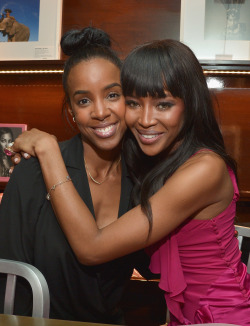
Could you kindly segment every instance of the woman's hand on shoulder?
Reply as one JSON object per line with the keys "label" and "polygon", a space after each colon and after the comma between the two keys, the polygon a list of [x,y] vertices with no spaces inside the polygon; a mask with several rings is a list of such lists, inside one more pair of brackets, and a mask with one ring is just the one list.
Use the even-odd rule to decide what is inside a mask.
{"label": "woman's hand on shoulder", "polygon": [[16,138],[11,148],[14,154],[13,159],[15,163],[19,163],[21,155],[25,158],[29,158],[31,156],[38,156],[39,154],[49,150],[56,143],[57,145],[57,141],[55,136],[43,131],[34,128],[28,131],[25,131]]}
{"label": "woman's hand on shoulder", "polygon": [[15,152],[23,153],[22,156],[26,157],[24,158],[29,158],[29,154],[31,156],[38,156],[43,153],[50,150],[50,149],[57,141],[55,136],[43,131],[33,128],[32,130],[26,131],[21,134],[16,138],[12,147],[12,150]]}
{"label": "woman's hand on shoulder", "polygon": [[14,165],[10,169],[10,175],[13,171],[15,166],[20,163],[22,157],[28,159],[32,156],[38,156],[38,154],[48,150],[53,143],[58,143],[55,136],[39,130],[35,128],[24,132],[17,137],[10,148],[8,148],[8,155],[12,155],[11,159]]}

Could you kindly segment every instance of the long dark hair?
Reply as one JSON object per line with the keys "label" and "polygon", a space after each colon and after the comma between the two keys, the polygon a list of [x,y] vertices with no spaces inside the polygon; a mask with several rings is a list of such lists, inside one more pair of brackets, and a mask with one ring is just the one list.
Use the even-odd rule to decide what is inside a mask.
{"label": "long dark hair", "polygon": [[70,102],[68,90],[68,76],[72,68],[79,63],[83,61],[87,61],[96,58],[102,58],[112,63],[120,69],[121,69],[122,63],[117,54],[111,47],[111,38],[107,33],[100,29],[93,27],[88,27],[81,29],[73,29],[66,32],[62,37],[60,42],[63,53],[69,57],[66,61],[64,67],[64,71],[62,79],[65,96],[62,110],[62,114],[66,117],[67,121],[70,123],[68,116],[68,112],[67,108],[71,105]]}
{"label": "long dark hair", "polygon": [[[8,177],[10,175],[9,172],[9,168],[5,168],[4,165],[4,160],[7,160],[10,167],[12,165],[12,161],[10,157],[5,154],[2,150],[2,148],[1,147],[0,154],[0,170],[2,170],[0,174],[4,177]],[[10,134],[12,139],[12,141],[14,141],[14,137],[12,129],[8,127],[1,127],[0,130],[0,139],[5,134]]]}
{"label": "long dark hair", "polygon": [[[12,139],[12,141],[14,141],[14,137],[12,129],[8,127],[1,127],[0,130],[0,137],[1,139],[2,135],[6,134],[10,134]],[[0,151],[0,157],[4,156],[5,158],[6,156],[6,154],[2,151]],[[11,163],[11,160],[8,156],[8,158]]]}
{"label": "long dark hair", "polygon": [[142,209],[147,216],[150,224],[150,231],[152,228],[152,210],[148,199],[161,188],[169,177],[192,155],[198,150],[203,148],[210,149],[222,157],[226,164],[236,173],[236,162],[226,153],[223,138],[214,113],[211,95],[207,86],[206,80],[201,66],[192,51],[185,45],[179,41],[171,40],[163,40],[147,43],[136,48],[128,55],[123,64],[121,75],[121,79],[124,96],[153,97],[165,97],[165,91],[167,90],[171,93],[173,97],[177,97],[183,100],[185,109],[183,126],[174,142],[170,147],[172,148],[177,141],[180,141],[180,146],[169,155],[170,148],[154,157],[149,157],[142,152],[134,137],[129,130],[126,134],[124,144],[125,158],[135,185],[132,195],[133,205],[141,204]]}

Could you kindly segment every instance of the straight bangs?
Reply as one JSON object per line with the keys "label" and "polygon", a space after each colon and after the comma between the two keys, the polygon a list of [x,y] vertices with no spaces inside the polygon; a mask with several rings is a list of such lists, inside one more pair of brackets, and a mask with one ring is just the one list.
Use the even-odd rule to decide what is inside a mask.
{"label": "straight bangs", "polygon": [[153,46],[149,43],[146,47],[138,47],[128,55],[123,64],[121,72],[121,80],[124,96],[128,96],[145,97],[150,96],[154,98],[158,97],[162,98],[166,97],[166,91],[169,91],[173,96],[182,98],[183,94],[183,89],[181,89],[182,82],[176,84],[176,79],[180,79],[178,68],[171,65],[171,61],[168,54],[166,55],[164,47],[157,47]]}
{"label": "straight bangs", "polygon": [[123,91],[124,96],[128,96],[145,97],[149,96],[153,97],[165,97],[166,85],[162,72],[163,70],[157,59],[154,57],[158,55],[152,51],[150,51],[151,49],[145,53],[137,48],[137,51],[133,51],[124,61],[121,73],[121,80]]}

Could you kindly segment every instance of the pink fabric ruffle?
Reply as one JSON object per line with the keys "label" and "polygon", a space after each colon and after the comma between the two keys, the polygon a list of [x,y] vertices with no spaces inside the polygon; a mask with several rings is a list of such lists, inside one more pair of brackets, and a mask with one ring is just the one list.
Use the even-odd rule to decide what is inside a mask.
{"label": "pink fabric ruffle", "polygon": [[[157,273],[161,275],[159,286],[161,289],[165,291],[165,297],[167,306],[170,312],[183,324],[188,322],[184,317],[180,308],[180,304],[184,303],[183,292],[186,288],[187,285],[185,281],[181,266],[179,255],[177,241],[174,233],[162,240],[156,244],[147,249],[147,251],[151,256],[151,262],[149,267],[153,273]],[[162,259],[163,256],[166,259]]]}

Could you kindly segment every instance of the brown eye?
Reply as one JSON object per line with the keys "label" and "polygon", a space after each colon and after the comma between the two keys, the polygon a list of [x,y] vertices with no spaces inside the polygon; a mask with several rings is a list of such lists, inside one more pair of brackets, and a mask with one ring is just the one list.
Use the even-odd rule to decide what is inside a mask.
{"label": "brown eye", "polygon": [[140,105],[136,102],[132,100],[126,100],[126,106],[127,106],[131,108],[135,108]]}
{"label": "brown eye", "polygon": [[172,107],[174,104],[169,102],[161,102],[157,104],[157,109],[161,110],[159,111],[164,111]]}
{"label": "brown eye", "polygon": [[80,99],[78,102],[78,105],[85,105],[89,103],[90,101],[90,100],[86,98],[82,98],[84,99]]}
{"label": "brown eye", "polygon": [[116,92],[111,92],[113,93],[109,93],[107,97],[108,99],[115,100],[119,98],[120,98],[121,95],[120,94]]}

